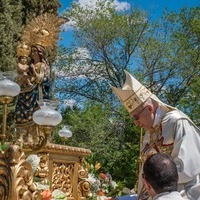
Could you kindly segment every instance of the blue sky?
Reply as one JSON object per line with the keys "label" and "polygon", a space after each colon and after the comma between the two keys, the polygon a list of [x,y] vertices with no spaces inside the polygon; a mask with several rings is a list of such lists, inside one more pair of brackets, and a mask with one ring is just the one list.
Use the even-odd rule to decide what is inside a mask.
{"label": "blue sky", "polygon": [[[198,0],[126,0],[118,0],[121,2],[125,2],[125,1],[138,8],[144,9],[145,10],[149,12],[154,11],[155,11],[155,15],[159,16],[162,14],[162,10],[165,8],[167,8],[172,11],[177,11],[181,8],[185,6],[190,7],[200,5],[200,1]],[[60,2],[62,6],[60,10],[61,11],[70,6],[71,2],[73,2],[73,0],[60,0]]]}
{"label": "blue sky", "polygon": [[[184,7],[189,7],[200,6],[200,0],[115,0],[115,2],[120,3],[122,4],[127,2],[127,3],[136,8],[142,9],[143,10],[147,12],[151,20],[152,19],[158,19],[162,14],[164,9],[171,11],[179,12],[180,9]],[[60,43],[58,44],[68,45],[72,39],[72,32],[70,31],[65,32],[61,33],[61,38],[63,38],[63,40],[58,42]],[[61,13],[67,8],[69,8],[71,3],[74,1],[72,0],[60,0],[60,2],[62,6],[59,11]],[[97,0],[77,0],[78,2],[82,3],[93,2]]]}

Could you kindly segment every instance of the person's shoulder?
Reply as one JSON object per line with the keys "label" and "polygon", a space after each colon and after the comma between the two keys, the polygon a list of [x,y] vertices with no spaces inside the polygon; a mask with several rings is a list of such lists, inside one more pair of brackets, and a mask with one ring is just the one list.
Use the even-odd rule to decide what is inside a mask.
{"label": "person's shoulder", "polygon": [[165,193],[159,194],[152,199],[154,200],[183,200],[184,199],[180,194],[179,192],[175,191],[173,192],[167,193],[169,192]]}
{"label": "person's shoulder", "polygon": [[190,123],[192,123],[192,122],[189,117],[179,110],[172,110],[168,112],[167,112],[163,118],[162,121],[162,125],[163,129],[168,130],[168,131],[172,129],[175,125],[176,124],[179,122],[186,121]]}
{"label": "person's shoulder", "polygon": [[168,112],[167,112],[165,116],[164,115],[164,120],[171,121],[176,121],[180,119],[189,119],[188,116],[179,110],[172,110]]}

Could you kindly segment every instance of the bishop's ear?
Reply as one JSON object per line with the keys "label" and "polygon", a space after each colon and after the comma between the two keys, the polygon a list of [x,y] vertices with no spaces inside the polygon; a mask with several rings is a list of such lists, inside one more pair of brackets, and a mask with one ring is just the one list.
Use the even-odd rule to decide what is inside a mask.
{"label": "bishop's ear", "polygon": [[146,106],[148,110],[152,113],[154,112],[154,109],[152,105],[148,105]]}

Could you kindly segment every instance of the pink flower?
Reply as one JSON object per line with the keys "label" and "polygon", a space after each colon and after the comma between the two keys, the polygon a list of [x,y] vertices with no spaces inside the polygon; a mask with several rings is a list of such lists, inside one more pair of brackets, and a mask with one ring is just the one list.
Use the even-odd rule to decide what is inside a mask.
{"label": "pink flower", "polygon": [[105,174],[103,173],[101,173],[99,174],[100,178],[105,179],[107,178]]}
{"label": "pink flower", "polygon": [[52,194],[50,190],[43,190],[45,191],[41,192],[42,198],[42,200],[51,200],[52,198]]}

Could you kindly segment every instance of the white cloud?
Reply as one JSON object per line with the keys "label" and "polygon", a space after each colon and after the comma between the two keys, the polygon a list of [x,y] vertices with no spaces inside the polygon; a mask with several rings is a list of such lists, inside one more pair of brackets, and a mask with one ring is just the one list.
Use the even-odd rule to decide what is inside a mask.
{"label": "white cloud", "polygon": [[76,27],[76,23],[77,25],[76,21],[70,19],[69,21],[61,26],[61,30],[66,31],[74,30],[73,29],[73,27]]}
{"label": "white cloud", "polygon": [[[83,9],[90,9],[94,11],[98,8],[97,6],[97,2],[100,0],[78,0],[76,3],[80,5]],[[130,9],[130,5],[129,3],[125,1],[123,2],[119,2],[118,0],[114,0],[112,5],[115,10],[116,8],[116,11],[125,11]],[[77,25],[77,24],[75,19],[70,19],[70,21],[66,23],[62,26],[62,29],[66,31],[71,30],[74,28],[79,28],[75,26]],[[80,13],[80,17],[82,15],[83,20],[86,17],[81,14],[83,13]],[[101,11],[105,14],[107,13],[103,10]],[[106,0],[107,3],[111,1],[110,0]],[[91,13],[91,16],[93,19],[94,15],[93,17]],[[95,14],[95,13],[96,12],[92,13]]]}
{"label": "white cloud", "polygon": [[[125,1],[126,2],[119,2],[118,0],[114,0],[113,5],[114,8],[118,11],[124,11],[130,9],[130,5],[129,3]],[[95,8],[96,8],[96,3],[100,0],[78,0],[77,3],[84,8],[88,7]],[[110,0],[107,0],[107,2],[110,2]]]}
{"label": "white cloud", "polygon": [[117,11],[125,11],[130,9],[130,4],[127,2],[120,2],[117,0],[114,1],[114,6]]}
{"label": "white cloud", "polygon": [[[89,51],[85,48],[77,48],[73,54],[74,55],[71,55],[74,61],[74,62],[70,64],[70,65],[70,69],[65,67],[61,70],[59,69],[58,71],[54,66],[54,71],[57,76],[61,77],[65,77],[66,79],[77,78],[82,78],[87,76],[88,78],[93,79],[101,79],[104,75],[104,67],[102,64],[95,61],[92,62],[93,64],[87,62],[88,58],[90,60],[92,59]],[[62,58],[58,58],[58,60],[63,59],[67,60],[69,58],[67,54],[65,54]],[[55,63],[55,66],[57,65],[60,65],[57,63]],[[69,67],[69,66],[65,65],[68,67]]]}
{"label": "white cloud", "polygon": [[73,99],[67,99],[69,100],[64,100],[64,103],[66,107],[68,107],[72,108],[76,103],[77,102]]}
{"label": "white cloud", "polygon": [[91,58],[89,51],[85,48],[77,48],[74,54],[73,55],[73,59],[77,59],[77,58],[81,60],[82,59],[86,59]]}

